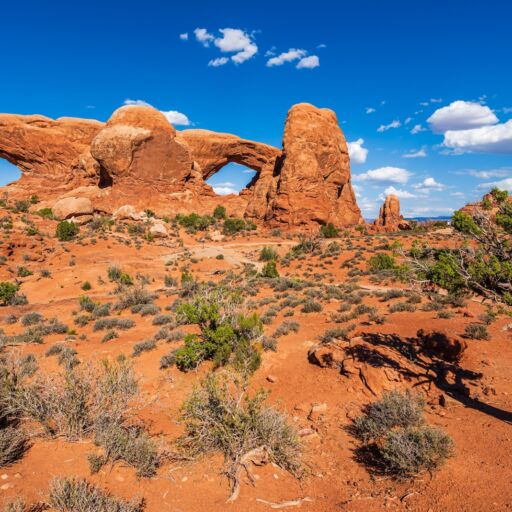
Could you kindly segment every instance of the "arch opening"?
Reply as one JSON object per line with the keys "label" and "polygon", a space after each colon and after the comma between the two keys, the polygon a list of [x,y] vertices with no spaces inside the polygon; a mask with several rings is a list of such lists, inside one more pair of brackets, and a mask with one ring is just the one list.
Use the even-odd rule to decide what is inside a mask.
{"label": "arch opening", "polygon": [[7,160],[0,157],[0,186],[4,186],[8,184],[12,183],[20,179],[22,174],[20,169],[18,167]]}
{"label": "arch opening", "polygon": [[237,163],[231,162],[221,168],[207,179],[206,183],[212,187],[215,193],[219,196],[234,194],[235,195],[239,195],[241,191],[252,186],[257,179],[259,173],[253,169]]}

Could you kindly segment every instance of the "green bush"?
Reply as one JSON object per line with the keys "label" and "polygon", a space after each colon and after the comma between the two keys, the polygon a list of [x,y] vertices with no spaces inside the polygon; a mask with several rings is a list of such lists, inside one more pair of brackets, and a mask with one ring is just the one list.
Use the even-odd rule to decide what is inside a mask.
{"label": "green bush", "polygon": [[222,220],[226,218],[226,209],[225,207],[221,205],[217,205],[214,210],[213,213],[213,217],[218,220]]}
{"label": "green bush", "polygon": [[320,229],[320,234],[325,238],[335,238],[339,236],[339,230],[331,223],[326,224],[328,225],[322,225]]}
{"label": "green bush", "polygon": [[10,282],[0,282],[0,304],[5,305],[10,305],[15,297],[19,287],[15,284]]}
{"label": "green bush", "polygon": [[472,324],[467,325],[464,332],[465,336],[471,339],[482,340],[489,340],[490,336],[488,331],[485,325],[474,323],[470,323]]}
{"label": "green bush", "polygon": [[273,248],[266,246],[261,249],[259,259],[261,261],[274,261],[278,259],[278,254]]}
{"label": "green bush", "polygon": [[240,298],[239,294],[220,288],[205,288],[199,290],[190,301],[179,305],[176,310],[177,319],[181,323],[199,325],[200,335],[190,334],[186,336],[184,346],[176,350],[176,366],[183,371],[195,368],[204,360],[212,360],[216,367],[223,366],[230,362],[244,375],[248,375],[254,372],[260,364],[259,353],[254,341],[262,335],[262,323],[257,314],[246,316],[239,311]]}
{"label": "green bush", "polygon": [[465,288],[466,284],[464,278],[460,275],[458,262],[453,254],[447,251],[441,251],[437,256],[435,263],[431,266],[427,274],[428,279],[432,282],[452,293],[456,293]]}
{"label": "green bush", "polygon": [[246,229],[246,222],[242,219],[233,217],[225,219],[223,226],[223,233],[227,235],[232,235],[237,233]]}
{"label": "green bush", "polygon": [[369,260],[369,272],[376,273],[382,271],[389,270],[393,270],[396,268],[396,264],[394,258],[390,255],[386,253],[381,252],[372,256]]}
{"label": "green bush", "polygon": [[263,267],[261,272],[261,276],[267,278],[279,278],[279,273],[276,264],[276,262],[272,260],[273,261],[268,261]]}
{"label": "green bush", "polygon": [[54,219],[53,212],[51,208],[42,208],[36,212],[36,214],[43,218],[48,219]]}
{"label": "green bush", "polygon": [[192,233],[199,231],[205,231],[215,220],[211,217],[206,215],[202,216],[196,213],[192,213],[188,215],[176,214],[175,220],[188,231]]}
{"label": "green bush", "polygon": [[501,203],[505,202],[508,198],[508,194],[509,195],[507,190],[500,190],[499,188],[495,187],[490,191],[490,192],[493,197],[496,201],[496,202]]}
{"label": "green bush", "polygon": [[76,237],[79,232],[79,227],[75,223],[67,221],[62,221],[57,225],[56,232],[56,237],[61,241],[69,241]]}

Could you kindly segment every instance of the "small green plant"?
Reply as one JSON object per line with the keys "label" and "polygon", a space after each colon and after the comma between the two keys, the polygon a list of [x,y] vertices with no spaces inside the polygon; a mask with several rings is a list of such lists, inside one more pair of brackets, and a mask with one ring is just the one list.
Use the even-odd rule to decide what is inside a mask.
{"label": "small green plant", "polygon": [[233,235],[237,233],[246,229],[246,223],[243,219],[232,217],[225,219],[223,226],[223,233],[227,235]]}
{"label": "small green plant", "polygon": [[81,289],[84,291],[88,291],[92,289],[92,286],[90,282],[88,281],[86,281],[82,284]]}
{"label": "small green plant", "polygon": [[225,207],[221,205],[217,205],[214,210],[213,213],[213,217],[218,220],[221,220],[226,219],[226,209]]}
{"label": "small green plant", "polygon": [[62,221],[57,225],[56,232],[56,237],[61,241],[69,241],[75,238],[79,231],[79,227],[75,223],[68,221]]}
{"label": "small green plant", "polygon": [[279,273],[277,269],[276,262],[272,260],[273,261],[268,261],[263,267],[261,271],[261,276],[265,278],[270,278],[274,279],[279,278]]}
{"label": "small green plant", "polygon": [[274,261],[278,259],[278,254],[273,248],[266,246],[261,249],[259,259],[260,261],[264,261],[266,262],[270,261]]}
{"label": "small green plant", "polygon": [[36,214],[45,219],[49,219],[50,220],[54,219],[54,217],[53,212],[51,208],[42,208],[36,212]]}
{"label": "small green plant", "polygon": [[326,224],[328,225],[322,225],[320,229],[320,234],[325,238],[335,238],[339,236],[339,230],[331,223]]}
{"label": "small green plant", "polygon": [[18,290],[18,286],[14,283],[8,282],[0,282],[0,304],[5,306],[6,305],[10,305],[16,296]]}
{"label": "small green plant", "polygon": [[393,270],[396,268],[396,264],[394,258],[390,255],[386,253],[381,253],[374,254],[369,260],[369,271],[373,273],[388,270]]}

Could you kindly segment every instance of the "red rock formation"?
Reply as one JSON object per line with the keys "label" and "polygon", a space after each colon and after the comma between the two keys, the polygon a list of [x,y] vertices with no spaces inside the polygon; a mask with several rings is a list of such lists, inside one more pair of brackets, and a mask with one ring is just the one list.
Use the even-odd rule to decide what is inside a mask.
{"label": "red rock formation", "polygon": [[21,189],[53,193],[59,190],[68,190],[81,184],[87,184],[96,182],[95,176],[98,171],[97,162],[93,162],[89,152],[91,141],[104,125],[100,121],[71,118],[60,118],[55,120],[39,115],[22,115],[0,114],[0,156],[17,166],[22,172],[22,177],[15,185]]}
{"label": "red rock formation", "polygon": [[[64,118],[55,121],[41,116],[0,115],[0,155],[19,167],[24,175],[20,180],[7,188],[8,193],[18,197],[36,193],[43,199],[54,201],[60,197],[88,197],[97,209],[108,212],[129,203],[140,209],[149,207],[161,214],[174,214],[179,211],[211,212],[218,203],[226,204],[229,212],[267,222],[271,225],[300,226],[310,227],[331,222],[340,227],[363,222],[350,181],[350,167],[346,143],[333,112],[306,104],[293,106],[288,114],[283,141],[283,150],[264,144],[242,139],[236,136],[203,130],[186,130],[178,133],[160,112],[150,107],[128,106],[117,109],[106,124],[95,121]],[[238,196],[218,197],[205,181],[230,161],[255,169],[257,175]]]}
{"label": "red rock formation", "polygon": [[309,225],[313,223],[326,224],[330,221],[337,226],[344,226],[363,223],[351,183],[349,157],[345,138],[339,127],[335,113],[328,109],[320,109],[308,104],[299,104],[292,107],[287,116],[283,140],[283,157],[275,190],[271,190],[270,210],[267,219],[275,223],[292,226]]}
{"label": "red rock formation", "polygon": [[410,229],[409,222],[405,221],[400,212],[400,203],[398,198],[396,195],[390,194],[386,198],[380,209],[378,218],[374,222],[374,226],[386,231],[394,231]]}

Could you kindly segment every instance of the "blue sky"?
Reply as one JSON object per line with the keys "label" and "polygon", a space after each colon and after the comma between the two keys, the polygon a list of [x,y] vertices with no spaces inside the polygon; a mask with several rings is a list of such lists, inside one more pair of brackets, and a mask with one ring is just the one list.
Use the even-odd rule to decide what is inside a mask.
{"label": "blue sky", "polygon": [[[335,110],[352,152],[352,171],[360,205],[367,218],[376,215],[384,193],[398,193],[405,215],[443,216],[478,196],[493,182],[512,189],[512,120],[512,51],[512,4],[501,0],[473,1],[448,0],[328,2],[183,2],[89,2],[28,1],[3,5],[0,26],[0,46],[3,50],[0,83],[0,112],[86,117],[104,120],[127,100],[146,102],[167,113],[170,119],[195,127],[235,133],[240,136],[280,146],[286,112],[293,103],[308,102]],[[232,164],[211,178],[220,193],[242,187],[253,175]],[[7,182],[16,176],[5,161],[0,161],[1,183]]]}

